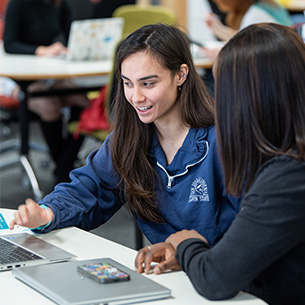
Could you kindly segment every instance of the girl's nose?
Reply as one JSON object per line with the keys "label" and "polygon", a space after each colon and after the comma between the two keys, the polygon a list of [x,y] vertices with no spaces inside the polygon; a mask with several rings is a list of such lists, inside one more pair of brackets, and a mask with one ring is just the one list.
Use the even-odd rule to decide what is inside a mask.
{"label": "girl's nose", "polygon": [[132,95],[132,102],[137,103],[137,102],[141,102],[145,101],[145,96],[140,88],[134,88]]}

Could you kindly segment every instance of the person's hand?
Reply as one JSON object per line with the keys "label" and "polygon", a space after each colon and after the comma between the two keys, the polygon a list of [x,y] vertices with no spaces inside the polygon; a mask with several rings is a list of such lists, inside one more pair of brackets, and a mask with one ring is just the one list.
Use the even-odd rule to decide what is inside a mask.
{"label": "person's hand", "polygon": [[14,213],[14,219],[11,221],[9,226],[11,230],[14,229],[15,224],[16,225],[23,226],[31,228],[36,228],[40,226],[46,225],[48,222],[53,220],[54,216],[53,212],[49,209],[46,209],[39,206],[36,202],[31,199],[27,199],[25,204],[23,204],[18,207],[18,211]]}
{"label": "person's hand", "polygon": [[237,32],[237,30],[234,30],[234,29],[224,25],[217,16],[217,15],[213,13],[208,13],[204,18],[204,20],[206,24],[214,34],[217,38],[223,41],[227,41],[233,37]]}
{"label": "person's hand", "polygon": [[204,20],[206,24],[212,31],[216,36],[218,30],[223,26],[222,22],[220,21],[217,15],[213,13],[208,13],[204,18]]}
{"label": "person's hand", "polygon": [[147,275],[151,269],[151,263],[154,262],[160,263],[154,267],[153,270],[155,274],[159,274],[164,272],[168,270],[174,271],[176,270],[180,270],[181,268],[176,258],[176,252],[170,244],[164,243],[158,243],[141,249],[138,253],[135,260],[135,267],[137,272],[140,273],[145,272]]}
{"label": "person's hand", "polygon": [[40,56],[53,56],[60,55],[66,53],[67,53],[67,49],[63,44],[59,42],[56,42],[48,46],[41,46],[37,47],[36,52],[35,50],[35,55]]}
{"label": "person's hand", "polygon": [[183,241],[187,239],[193,238],[197,238],[202,240],[207,244],[208,244],[207,240],[204,237],[194,230],[183,230],[169,236],[166,240],[165,242],[171,244],[176,253],[177,249],[177,246]]}
{"label": "person's hand", "polygon": [[218,48],[212,48],[214,49],[206,48],[203,47],[201,48],[204,53],[205,56],[211,58],[213,60],[215,60],[219,53],[221,49],[220,47]]}

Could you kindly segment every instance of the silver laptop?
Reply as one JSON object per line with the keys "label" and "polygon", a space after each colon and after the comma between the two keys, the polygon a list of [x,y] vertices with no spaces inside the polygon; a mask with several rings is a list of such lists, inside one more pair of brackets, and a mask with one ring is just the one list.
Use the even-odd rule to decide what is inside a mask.
{"label": "silver laptop", "polygon": [[0,236],[0,271],[10,270],[14,268],[44,264],[65,261],[73,259],[76,256],[64,250],[50,244],[45,241],[30,234],[26,233],[17,233],[19,234],[4,235]]}
{"label": "silver laptop", "polygon": [[[140,302],[168,298],[172,292],[169,289],[140,274],[128,268],[109,258],[101,258],[82,261],[78,261],[74,260],[57,264],[53,264],[13,269],[13,275],[20,280],[41,293],[56,303],[62,305],[117,304],[132,304]],[[80,266],[96,264],[102,263],[106,263],[129,275],[129,280],[107,283],[100,283],[85,275],[78,270]]]}
{"label": "silver laptop", "polygon": [[72,22],[68,40],[68,53],[66,54],[66,58],[73,61],[96,60],[111,60],[113,56],[116,45],[122,39],[122,35],[124,23],[124,18],[116,18],[111,18],[94,19],[82,20],[76,20]]}

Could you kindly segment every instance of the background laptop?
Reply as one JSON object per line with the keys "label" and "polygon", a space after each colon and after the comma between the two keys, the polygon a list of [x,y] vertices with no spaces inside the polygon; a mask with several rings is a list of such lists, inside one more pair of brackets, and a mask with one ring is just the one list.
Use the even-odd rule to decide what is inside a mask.
{"label": "background laptop", "polygon": [[[101,258],[82,261],[78,261],[74,260],[69,262],[13,269],[13,275],[58,304],[64,305],[113,304],[133,304],[138,302],[161,299],[170,296],[171,291],[163,286],[109,258]],[[78,266],[85,264],[99,263],[105,262],[129,274],[131,280],[103,284],[99,283],[92,279],[84,275],[78,271]]]}
{"label": "background laptop", "polygon": [[81,61],[86,60],[108,60],[112,59],[116,45],[122,39],[122,35],[124,23],[124,18],[113,18],[92,19],[86,20],[76,20],[72,22],[68,42],[68,52],[66,58],[69,60]]}
{"label": "background laptop", "polygon": [[13,268],[51,263],[65,261],[70,260],[76,256],[64,250],[50,244],[41,239],[29,234],[25,233],[19,233],[17,234],[4,235],[0,236],[0,271],[10,270]]}

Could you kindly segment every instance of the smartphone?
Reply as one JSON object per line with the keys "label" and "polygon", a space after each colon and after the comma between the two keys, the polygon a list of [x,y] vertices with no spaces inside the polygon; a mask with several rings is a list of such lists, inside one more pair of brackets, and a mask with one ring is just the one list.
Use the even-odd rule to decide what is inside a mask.
{"label": "smartphone", "polygon": [[110,283],[130,280],[130,275],[127,273],[105,262],[98,262],[100,263],[87,264],[78,266],[78,271],[90,278],[100,283]]}

